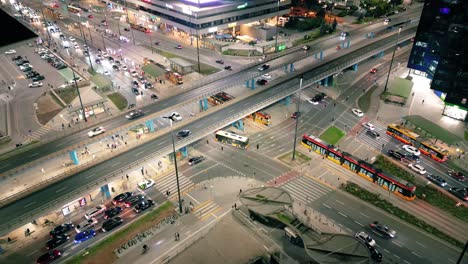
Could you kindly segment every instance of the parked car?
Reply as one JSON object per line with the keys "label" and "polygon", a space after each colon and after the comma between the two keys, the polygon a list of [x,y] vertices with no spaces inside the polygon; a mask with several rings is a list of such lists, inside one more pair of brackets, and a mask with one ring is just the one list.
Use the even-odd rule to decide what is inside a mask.
{"label": "parked car", "polygon": [[223,67],[225,68],[223,69],[228,70],[232,70],[232,67],[229,65],[227,65]]}
{"label": "parked car", "polygon": [[123,223],[123,219],[120,217],[114,217],[104,222],[101,229],[103,232],[107,232],[119,226]]}
{"label": "parked car", "polygon": [[426,170],[420,165],[415,163],[411,163],[407,166],[410,168],[414,171],[420,174],[425,174],[426,172]]}
{"label": "parked car", "polygon": [[136,105],[132,103],[133,104],[129,104],[127,108],[127,109],[131,109],[136,107]]}
{"label": "parked car", "polygon": [[150,89],[154,87],[150,82],[146,82],[144,85],[145,89]]}
{"label": "parked car", "polygon": [[143,116],[144,114],[142,110],[132,110],[132,111],[128,113],[125,117],[130,120]]}
{"label": "parked car", "polygon": [[42,75],[37,75],[33,77],[32,80],[33,82],[37,82],[41,80],[43,80],[46,78]]}
{"label": "parked car", "polygon": [[131,192],[125,192],[123,193],[122,193],[118,195],[113,198],[112,202],[114,205],[119,204],[120,204],[133,195],[133,193]]}
{"label": "parked car", "polygon": [[129,208],[137,204],[143,200],[144,198],[145,197],[141,194],[139,194],[131,197],[124,202],[125,207]]}
{"label": "parked car", "polygon": [[370,226],[373,231],[381,235],[386,238],[394,238],[396,235],[396,231],[392,229],[390,229],[387,225],[381,224],[376,221],[372,223],[371,222]]}
{"label": "parked car", "polygon": [[44,85],[40,82],[35,81],[28,85],[29,88],[34,88],[41,87]]}
{"label": "parked car", "polygon": [[179,139],[188,137],[191,133],[191,131],[189,130],[182,130],[178,132],[176,136],[178,137],[176,138],[180,138]]}
{"label": "parked car", "polygon": [[52,262],[59,258],[61,256],[61,252],[58,250],[54,250],[47,252],[40,256],[38,258],[36,261],[37,264],[47,264]]}
{"label": "parked car", "polygon": [[88,137],[93,137],[97,135],[99,135],[105,132],[104,126],[103,128],[102,126],[100,127],[94,128],[94,129],[88,132]]}
{"label": "parked car", "polygon": [[222,59],[218,59],[217,61],[216,59],[216,63],[223,64],[224,64],[224,61]]}
{"label": "parked car", "polygon": [[421,153],[419,149],[413,146],[409,145],[403,145],[402,148],[407,152],[414,155],[419,156]]}
{"label": "parked car", "polygon": [[65,223],[55,227],[54,229],[49,232],[51,238],[52,237],[53,237],[65,234],[72,230],[74,228],[74,224],[70,223]]}
{"label": "parked car", "polygon": [[263,64],[262,66],[258,67],[259,72],[260,71],[264,71],[270,68],[270,65],[268,64]]}
{"label": "parked car", "polygon": [[459,198],[464,201],[468,201],[468,192],[467,188],[463,189],[454,187],[450,187],[452,188],[449,188],[449,192],[451,193],[455,196]]}
{"label": "parked car", "polygon": [[375,240],[369,235],[365,232],[363,231],[355,234],[355,238],[356,238],[361,241],[365,243],[366,245],[370,245],[370,246],[374,247],[376,244]]}
{"label": "parked car", "polygon": [[86,231],[84,231],[77,234],[74,239],[74,242],[77,244],[84,242],[96,236],[96,232],[92,229]]}
{"label": "parked car", "polygon": [[58,236],[54,236],[53,238],[46,242],[46,249],[49,250],[53,249],[63,244],[68,241],[70,237],[66,235],[56,235]]}
{"label": "parked car", "polygon": [[122,207],[117,206],[112,208],[106,210],[105,212],[104,210],[104,219],[109,219],[119,214],[123,211]]}
{"label": "parked car", "polygon": [[16,54],[16,50],[12,49],[10,50],[5,51],[5,54],[11,55],[12,54]]}
{"label": "parked car", "polygon": [[359,117],[363,117],[364,115],[364,113],[359,109],[352,109],[352,113],[357,116]]}
{"label": "parked car", "polygon": [[296,112],[298,111],[294,112],[295,113],[291,114],[291,118],[296,119],[296,118],[301,116],[301,112]]}
{"label": "parked car", "polygon": [[142,212],[146,210],[155,204],[154,203],[151,199],[146,200],[148,201],[142,201],[137,205],[135,206],[134,211],[137,213]]}
{"label": "parked car", "polygon": [[154,181],[154,180],[149,179],[151,180],[144,180],[138,183],[137,186],[140,190],[145,190],[153,186],[155,182]]}
{"label": "parked car", "polygon": [[12,61],[15,61],[23,59],[21,58],[23,57],[19,55],[17,56],[12,57]]}
{"label": "parked car", "polygon": [[465,178],[464,174],[458,171],[450,170],[449,172],[448,170],[448,175],[455,179],[459,181],[464,181],[465,179]]}
{"label": "parked car", "polygon": [[102,204],[102,205],[97,206],[90,209],[85,213],[85,218],[88,219],[94,218],[99,215],[103,213],[107,209],[105,205]]}
{"label": "parked car", "polygon": [[305,47],[304,45],[302,49],[304,50],[308,50],[312,47],[309,45],[305,45]]}
{"label": "parked car", "polygon": [[362,126],[367,129],[369,130],[373,130],[371,131],[375,130],[375,126],[369,122],[365,122],[367,123],[362,123]]}
{"label": "parked car", "polygon": [[203,156],[197,156],[190,158],[188,161],[188,165],[193,166],[191,165],[195,165],[203,161],[204,159],[205,161],[205,157]]}

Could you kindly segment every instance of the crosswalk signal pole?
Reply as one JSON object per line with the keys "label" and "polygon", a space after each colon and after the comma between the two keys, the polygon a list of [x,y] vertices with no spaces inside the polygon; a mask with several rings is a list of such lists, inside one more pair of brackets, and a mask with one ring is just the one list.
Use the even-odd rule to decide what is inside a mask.
{"label": "crosswalk signal pole", "polygon": [[300,111],[301,89],[302,90],[303,77],[301,74],[300,79],[300,85],[298,93],[297,110],[295,127],[294,140],[292,157],[292,161],[296,160],[295,159],[296,150],[297,136],[298,125],[300,116],[301,116]]}

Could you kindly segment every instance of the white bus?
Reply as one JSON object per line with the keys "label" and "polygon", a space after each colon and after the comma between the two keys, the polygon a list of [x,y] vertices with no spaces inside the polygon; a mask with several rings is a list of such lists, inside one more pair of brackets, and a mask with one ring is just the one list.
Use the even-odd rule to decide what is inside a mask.
{"label": "white bus", "polygon": [[233,133],[220,130],[216,132],[215,137],[217,141],[234,146],[242,149],[246,149],[248,147],[249,143],[249,138],[247,137],[238,135]]}

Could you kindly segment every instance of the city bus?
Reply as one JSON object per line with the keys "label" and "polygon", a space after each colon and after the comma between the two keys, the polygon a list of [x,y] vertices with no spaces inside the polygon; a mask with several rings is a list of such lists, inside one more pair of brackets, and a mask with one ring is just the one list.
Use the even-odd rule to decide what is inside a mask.
{"label": "city bus", "polygon": [[244,149],[248,148],[249,144],[249,138],[247,137],[238,135],[233,133],[220,130],[218,130],[215,135],[215,139],[220,142],[234,146],[239,148]]}
{"label": "city bus", "polygon": [[337,164],[355,173],[365,179],[385,189],[403,199],[410,201],[414,200],[416,197],[415,193],[416,187],[410,183],[396,177],[388,173],[375,168],[370,164],[364,161],[358,159],[347,153],[340,150],[320,139],[311,135],[303,135],[301,144],[308,149],[317,153]]}
{"label": "city bus", "polygon": [[434,160],[438,162],[444,162],[448,159],[448,155],[449,155],[448,151],[433,144],[430,141],[426,140],[422,137],[408,129],[407,129],[395,124],[391,124],[387,126],[386,133],[391,136],[403,143],[417,147],[423,154],[428,156]]}
{"label": "city bus", "polygon": [[82,10],[80,8],[70,5],[68,5],[67,10],[72,13],[80,13]]}
{"label": "city bus", "polygon": [[135,30],[137,30],[145,33],[149,33],[151,32],[150,29],[144,26],[139,25],[131,23],[130,22],[130,27]]}
{"label": "city bus", "polygon": [[267,126],[270,126],[271,122],[271,115],[263,111],[259,111],[251,114],[251,118],[256,122]]}

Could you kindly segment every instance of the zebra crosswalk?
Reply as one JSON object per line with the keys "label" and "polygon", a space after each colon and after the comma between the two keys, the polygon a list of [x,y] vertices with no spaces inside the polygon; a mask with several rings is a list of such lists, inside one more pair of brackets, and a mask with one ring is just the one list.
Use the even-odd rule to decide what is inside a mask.
{"label": "zebra crosswalk", "polygon": [[202,221],[203,221],[212,216],[216,217],[214,214],[223,208],[219,206],[211,200],[208,200],[204,202],[197,205],[193,207],[192,212],[192,214]]}
{"label": "zebra crosswalk", "polygon": [[48,128],[43,126],[44,127],[41,127],[37,130],[32,132],[28,135],[29,137],[30,138],[34,140],[40,140],[41,136],[46,134],[50,132],[52,130]]}
{"label": "zebra crosswalk", "polygon": [[[155,186],[157,190],[164,194],[168,191],[170,192],[169,199],[170,199],[174,198],[177,194],[177,184],[176,179],[175,172],[171,171],[170,172],[163,175],[154,180],[156,182]],[[179,173],[179,179],[180,191],[183,192],[194,186],[194,183],[189,179],[183,175],[184,174]]]}
{"label": "zebra crosswalk", "polygon": [[304,176],[300,176],[292,180],[287,182],[279,187],[282,188],[289,192],[293,199],[304,204],[308,204],[318,199],[333,190],[318,183],[310,178]]}
{"label": "zebra crosswalk", "polygon": [[375,127],[374,131],[378,133],[381,136],[377,139],[372,137],[366,133],[367,131],[364,127],[359,134],[358,133],[357,139],[366,145],[376,149],[380,151],[382,149],[382,145],[385,144],[391,140],[390,136],[386,134],[386,126],[382,125],[383,124],[372,122],[371,120],[371,122]]}

